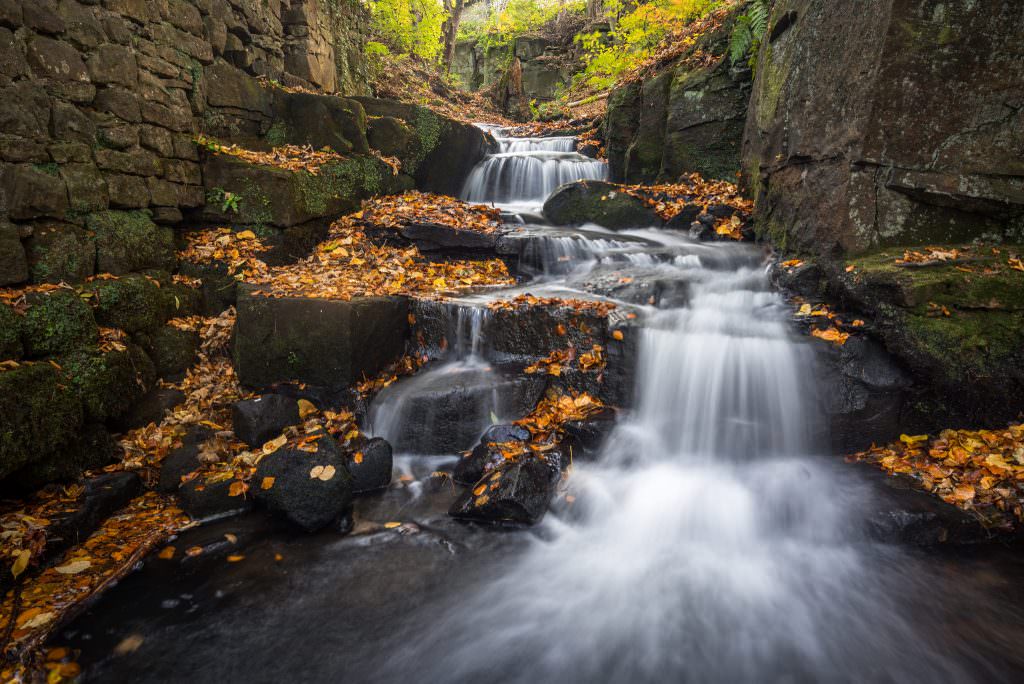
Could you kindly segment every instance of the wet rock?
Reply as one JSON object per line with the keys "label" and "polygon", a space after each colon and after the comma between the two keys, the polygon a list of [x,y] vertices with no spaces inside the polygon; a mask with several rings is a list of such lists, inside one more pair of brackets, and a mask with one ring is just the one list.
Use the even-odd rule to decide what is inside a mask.
{"label": "wet rock", "polygon": [[166,413],[185,401],[186,395],[180,390],[164,387],[156,387],[145,395],[130,408],[128,412],[113,422],[115,428],[125,431],[153,423],[158,425],[164,418]]}
{"label": "wet rock", "polygon": [[237,402],[232,406],[232,417],[235,436],[252,447],[258,447],[279,434],[287,427],[298,424],[300,420],[297,401],[291,398],[276,394],[267,394],[261,397]]}
{"label": "wet rock", "polygon": [[401,229],[400,234],[414,244],[422,251],[428,252],[435,251],[442,251],[446,253],[493,253],[497,245],[498,235],[471,230],[464,230],[435,224],[417,223],[405,226]]}
{"label": "wet rock", "polygon": [[510,425],[496,425],[492,426],[485,431],[480,440],[481,444],[492,443],[499,443],[513,441],[523,442],[531,440],[531,434],[528,429],[520,425],[508,424]]}
{"label": "wet rock", "polygon": [[102,352],[93,348],[73,352],[59,358],[59,364],[68,376],[70,385],[82,404],[87,420],[102,422],[124,415],[142,397],[146,390],[155,384],[156,373],[151,361],[138,345],[128,342],[125,349]]}
{"label": "wet rock", "polygon": [[453,470],[452,477],[455,482],[464,485],[474,485],[488,473],[505,463],[506,459],[498,449],[490,447],[487,443],[480,443],[469,452],[462,455]]}
{"label": "wet rock", "polygon": [[199,520],[247,512],[254,508],[254,500],[250,492],[235,496],[231,496],[230,488],[233,480],[210,483],[201,475],[189,481],[182,484],[177,491],[182,510],[195,520]]}
{"label": "wet rock", "polygon": [[397,383],[383,390],[374,401],[374,408],[397,401],[399,411],[388,435],[395,449],[401,452],[431,454],[453,453],[470,448],[478,441],[481,431],[492,419],[491,414],[517,418],[527,414],[540,398],[545,384],[542,378],[527,376],[504,377],[492,371],[471,369],[463,372],[413,378],[405,383]]}
{"label": "wet rock", "polygon": [[358,494],[386,488],[390,484],[392,477],[393,461],[391,444],[379,437],[370,439],[357,453],[361,455],[357,461],[354,454],[350,456],[347,462],[347,468],[352,477],[352,490],[354,494]]}
{"label": "wet rock", "polygon": [[299,297],[271,298],[250,294],[253,288],[239,287],[237,330],[234,360],[239,379],[245,385],[259,387],[283,381],[299,381],[327,387],[347,385],[363,376],[371,377],[402,355],[409,332],[407,299],[397,297],[361,297],[346,301],[332,301]]}
{"label": "wet rock", "polygon": [[180,329],[172,326],[164,326],[146,337],[145,347],[155,366],[157,374],[161,377],[167,379],[181,377],[188,368],[192,366],[195,361],[200,342],[200,338],[198,332]]}
{"label": "wet rock", "polygon": [[[319,451],[314,453],[284,448],[264,457],[259,464],[254,480],[257,484],[256,498],[272,512],[281,516],[303,529],[311,532],[327,526],[340,517],[351,506],[353,490],[352,477],[347,470],[345,459],[332,438],[325,436],[316,442]],[[265,478],[273,478],[273,485],[263,490],[262,485]]]}
{"label": "wet rock", "polygon": [[129,333],[152,332],[161,326],[169,316],[161,285],[157,282],[140,274],[129,274],[116,279],[92,281],[84,289],[93,295],[94,310],[97,322],[102,325],[121,329]]}
{"label": "wet rock", "polygon": [[671,230],[682,230],[689,231],[692,223],[696,221],[698,216],[703,212],[703,207],[695,204],[686,204],[680,211],[680,212],[667,221],[664,227]]}
{"label": "wet rock", "polygon": [[224,262],[217,262],[198,264],[182,261],[178,272],[189,277],[200,279],[202,283],[200,287],[200,313],[205,316],[216,316],[231,306],[235,306],[237,293],[236,289],[238,282],[229,271],[229,265]]}
{"label": "wet rock", "polygon": [[201,464],[199,458],[201,444],[213,436],[213,430],[204,426],[192,426],[188,430],[182,440],[182,445],[169,453],[165,458],[161,466],[159,479],[156,490],[163,493],[173,493],[181,486],[183,477],[196,470]]}
{"label": "wet rock", "polygon": [[563,442],[564,450],[569,452],[573,458],[594,458],[599,454],[604,443],[616,426],[617,412],[613,409],[607,408],[581,421],[568,421],[561,426],[566,437]]}
{"label": "wet rock", "polygon": [[535,458],[527,458],[520,461],[502,466],[484,477],[479,483],[463,492],[449,510],[449,514],[456,518],[491,523],[508,522],[528,524],[535,524],[544,516],[555,490],[551,468],[542,460]]}
{"label": "wet rock", "polygon": [[618,185],[600,181],[578,181],[560,186],[544,203],[544,214],[554,225],[578,225],[593,223],[614,230],[643,227],[656,227],[661,225],[662,221],[655,211],[642,200],[625,193]]}
{"label": "wet rock", "polygon": [[129,272],[150,269],[173,270],[176,263],[173,230],[168,227],[158,227],[152,220],[148,212],[107,211],[91,214],[87,220],[86,227],[96,235],[97,265],[98,271],[121,275]]}

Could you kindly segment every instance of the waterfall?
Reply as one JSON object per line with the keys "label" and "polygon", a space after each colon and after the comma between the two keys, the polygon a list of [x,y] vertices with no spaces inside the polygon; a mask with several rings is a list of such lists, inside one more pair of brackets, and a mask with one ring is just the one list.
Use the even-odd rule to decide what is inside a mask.
{"label": "waterfall", "polygon": [[587,157],[575,152],[575,139],[571,137],[553,137],[526,139],[501,136],[500,129],[490,129],[499,144],[499,153],[491,155],[475,167],[466,181],[462,194],[463,199],[474,202],[505,204],[514,203],[541,203],[560,185],[578,180],[604,180],[607,176],[607,164]]}

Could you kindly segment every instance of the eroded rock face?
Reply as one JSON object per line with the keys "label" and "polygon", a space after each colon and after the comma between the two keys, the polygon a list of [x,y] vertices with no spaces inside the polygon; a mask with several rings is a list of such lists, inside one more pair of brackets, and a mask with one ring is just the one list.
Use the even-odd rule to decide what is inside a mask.
{"label": "eroded rock face", "polygon": [[762,46],[744,139],[744,175],[756,199],[760,231],[788,250],[822,255],[855,254],[884,245],[960,242],[978,237],[1020,239],[1024,234],[1024,118],[1021,95],[1024,90],[1024,51],[1018,33],[1024,18],[1024,5],[1013,0],[998,0],[988,3],[920,3],[886,0],[865,6],[855,22],[824,0],[785,0],[775,4],[770,35]]}
{"label": "eroded rock face", "polygon": [[[750,70],[742,66],[732,67],[727,55],[727,47],[734,16],[730,15],[722,26],[698,38],[693,48],[672,63],[641,80],[622,85],[610,93],[605,126],[610,178],[618,182],[635,183],[659,180],[674,181],[683,173],[698,172],[705,177],[733,180],[740,167],[740,150],[750,91]],[[709,66],[704,66],[692,58],[697,50],[722,57]]]}

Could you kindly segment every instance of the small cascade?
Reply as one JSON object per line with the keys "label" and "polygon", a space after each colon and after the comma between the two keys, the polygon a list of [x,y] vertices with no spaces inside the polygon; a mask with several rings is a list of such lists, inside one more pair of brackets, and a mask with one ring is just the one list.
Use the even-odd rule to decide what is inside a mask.
{"label": "small cascade", "polygon": [[500,152],[489,156],[472,171],[464,186],[462,197],[468,201],[501,204],[540,204],[560,185],[578,180],[604,180],[607,176],[607,163],[590,158],[575,152],[575,139],[571,137],[552,137],[527,139],[502,136],[499,129],[489,129],[499,144]]}

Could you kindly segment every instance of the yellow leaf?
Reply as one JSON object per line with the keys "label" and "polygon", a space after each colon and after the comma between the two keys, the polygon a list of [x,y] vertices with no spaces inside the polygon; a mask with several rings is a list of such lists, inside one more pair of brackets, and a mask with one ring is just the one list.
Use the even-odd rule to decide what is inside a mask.
{"label": "yellow leaf", "polygon": [[275,481],[275,477],[271,476],[267,476],[262,479],[261,485],[261,489],[265,490],[269,489],[273,486]]}
{"label": "yellow leaf", "polygon": [[82,559],[84,560],[77,560],[55,568],[56,572],[63,574],[78,574],[91,566],[91,561]]}
{"label": "yellow leaf", "polygon": [[328,481],[332,479],[336,473],[336,468],[332,465],[326,465],[322,470],[318,477],[322,481]]}
{"label": "yellow leaf", "polygon": [[237,536],[234,534],[230,533],[226,533],[224,536],[226,540],[233,544],[237,544]]}
{"label": "yellow leaf", "polygon": [[114,653],[118,655],[126,655],[135,651],[141,646],[144,641],[144,636],[137,634],[132,634],[121,641],[114,649]]}
{"label": "yellow leaf", "polygon": [[201,554],[203,550],[201,546],[194,546],[187,549],[186,554],[189,557],[195,557]]}
{"label": "yellow leaf", "polygon": [[383,526],[387,529],[393,529],[401,526],[402,522],[386,522]]}
{"label": "yellow leaf", "polygon": [[363,462],[364,456],[361,451],[356,451],[353,456],[353,459],[356,464],[360,464]]}
{"label": "yellow leaf", "polygon": [[928,435],[921,435],[911,436],[904,434],[900,434],[900,441],[908,445],[909,446],[913,447],[928,440]]}
{"label": "yellow leaf", "polygon": [[31,552],[27,549],[23,549],[17,555],[11,569],[13,577],[16,578],[22,574],[26,569],[31,558]]}
{"label": "yellow leaf", "polygon": [[236,239],[244,240],[248,240],[255,239],[257,237],[253,231],[249,230],[244,230],[236,234]]}
{"label": "yellow leaf", "polygon": [[248,485],[244,482],[237,480],[232,482],[229,488],[229,496],[233,497],[240,496],[245,493],[248,489]]}
{"label": "yellow leaf", "polygon": [[163,548],[157,556],[161,559],[168,560],[173,558],[176,550],[174,546],[170,545]]}
{"label": "yellow leaf", "polygon": [[265,455],[268,455],[276,451],[287,443],[287,437],[283,434],[278,437],[267,442],[263,445],[262,450]]}
{"label": "yellow leaf", "polygon": [[805,303],[798,309],[798,315],[805,316],[810,315],[812,311],[812,307],[809,303]]}
{"label": "yellow leaf", "polygon": [[297,402],[299,411],[300,418],[304,419],[318,410],[316,406],[309,401],[301,397]]}
{"label": "yellow leaf", "polygon": [[309,476],[312,479],[318,479],[324,471],[324,465],[318,465],[313,467],[310,471]]}
{"label": "yellow leaf", "polygon": [[612,337],[616,340],[621,341],[624,339],[624,335],[621,330],[616,330],[612,332]]}
{"label": "yellow leaf", "polygon": [[227,561],[232,563],[241,561],[246,557],[241,554],[235,554],[227,556]]}
{"label": "yellow leaf", "polygon": [[486,488],[486,484],[479,484],[473,491],[474,496],[478,496],[482,494],[485,490]]}
{"label": "yellow leaf", "polygon": [[54,619],[55,615],[53,612],[43,612],[36,615],[18,626],[22,629],[33,629],[44,625],[50,622]]}

